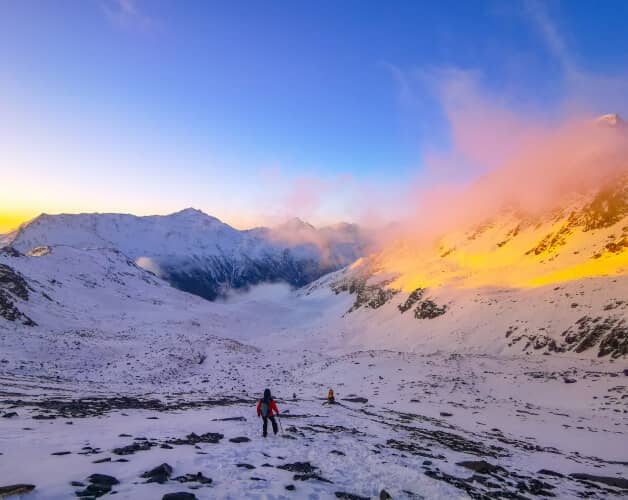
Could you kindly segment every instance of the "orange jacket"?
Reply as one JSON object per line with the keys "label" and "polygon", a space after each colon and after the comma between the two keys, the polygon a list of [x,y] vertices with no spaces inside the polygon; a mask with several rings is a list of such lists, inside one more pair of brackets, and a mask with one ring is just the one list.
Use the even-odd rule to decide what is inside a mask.
{"label": "orange jacket", "polygon": [[[272,416],[280,413],[277,406],[274,400],[271,399],[269,406],[269,415],[267,416]],[[257,412],[258,416],[261,416],[261,412],[262,400],[259,400],[257,406]]]}

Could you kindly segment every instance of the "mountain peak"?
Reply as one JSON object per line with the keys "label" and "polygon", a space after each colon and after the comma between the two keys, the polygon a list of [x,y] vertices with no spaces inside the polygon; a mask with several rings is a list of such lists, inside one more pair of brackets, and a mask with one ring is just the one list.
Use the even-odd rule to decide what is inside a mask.
{"label": "mountain peak", "polygon": [[201,210],[191,207],[189,207],[170,214],[172,216],[197,216],[210,217],[205,213]]}
{"label": "mountain peak", "polygon": [[290,230],[294,231],[303,230],[315,230],[316,228],[312,225],[304,221],[298,217],[294,217],[287,220],[280,225],[276,226],[276,229]]}

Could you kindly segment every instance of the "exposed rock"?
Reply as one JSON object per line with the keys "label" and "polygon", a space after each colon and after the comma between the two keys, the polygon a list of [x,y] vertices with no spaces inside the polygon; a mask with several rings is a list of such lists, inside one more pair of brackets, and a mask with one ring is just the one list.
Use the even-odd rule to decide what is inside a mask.
{"label": "exposed rock", "polygon": [[336,498],[348,500],[369,500],[369,497],[365,497],[345,492],[336,492],[334,493],[336,497]]}
{"label": "exposed rock", "polygon": [[314,473],[318,468],[318,467],[311,465],[310,462],[294,462],[296,463],[285,464],[277,466],[278,469],[287,470],[285,471],[304,473]]}
{"label": "exposed rock", "polygon": [[77,497],[99,497],[109,493],[114,485],[119,484],[119,482],[115,477],[102,474],[93,474],[87,478],[90,483],[84,490],[78,491],[75,493]]}
{"label": "exposed rock", "polygon": [[418,288],[411,292],[405,302],[397,306],[401,313],[403,313],[412,308],[418,301],[422,299],[425,289],[423,288]]}
{"label": "exposed rock", "polygon": [[18,413],[16,412],[8,412],[2,415],[3,418],[10,418],[17,417],[18,415]]}
{"label": "exposed rock", "polygon": [[483,460],[477,461],[462,461],[455,464],[474,471],[481,474],[487,474],[501,471],[505,470],[503,468],[489,463]]}
{"label": "exposed rock", "polygon": [[193,482],[197,482],[201,484],[212,484],[212,479],[204,476],[200,471],[195,474],[186,474],[182,476],[175,477],[174,480],[182,483]]}
{"label": "exposed rock", "polygon": [[27,484],[13,484],[15,485],[0,486],[0,498],[8,497],[10,496],[27,494],[35,489],[35,485]]}
{"label": "exposed rock", "polygon": [[605,476],[598,476],[590,474],[584,473],[573,473],[569,475],[569,476],[575,479],[589,481],[591,481],[626,490],[628,490],[628,479],[623,478],[619,477]]}
{"label": "exposed rock", "polygon": [[164,463],[142,474],[141,477],[147,479],[147,483],[155,482],[161,484],[162,484],[168,481],[171,475],[173,470],[171,466],[166,463]]}
{"label": "exposed rock", "polygon": [[201,443],[207,443],[216,444],[220,442],[224,437],[224,435],[219,433],[206,433],[199,435],[192,433],[181,439],[174,439],[166,441],[168,444],[179,445],[195,445]]}
{"label": "exposed rock", "polygon": [[195,495],[189,492],[175,492],[171,493],[168,493],[162,496],[162,500],[196,500],[197,498]]}
{"label": "exposed rock", "polygon": [[146,441],[138,441],[126,446],[118,448],[113,449],[112,452],[117,455],[128,455],[133,454],[138,451],[146,451],[152,448],[156,444]]}
{"label": "exposed rock", "polygon": [[333,482],[317,474],[313,473],[311,474],[296,474],[293,476],[293,480],[297,481],[316,480],[328,483],[333,484]]}
{"label": "exposed rock", "polygon": [[431,299],[427,299],[419,303],[416,308],[414,314],[415,318],[420,319],[433,319],[442,315],[446,313],[447,309],[447,305],[439,306]]}
{"label": "exposed rock", "polygon": [[250,438],[243,436],[239,436],[241,437],[237,437],[229,439],[230,442],[235,443],[243,443],[252,441],[250,439]]}
{"label": "exposed rock", "polygon": [[102,474],[93,474],[88,477],[88,481],[91,483],[98,484],[107,485],[111,486],[119,484],[119,480],[113,476]]}

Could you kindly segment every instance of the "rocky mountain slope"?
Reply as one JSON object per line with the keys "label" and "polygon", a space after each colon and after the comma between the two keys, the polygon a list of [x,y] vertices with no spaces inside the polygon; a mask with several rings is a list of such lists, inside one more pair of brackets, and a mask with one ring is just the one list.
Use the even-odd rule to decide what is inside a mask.
{"label": "rocky mountain slope", "polygon": [[530,216],[508,210],[480,223],[429,241],[401,240],[337,273],[327,276],[305,288],[303,294],[332,293],[351,296],[352,304],[345,310],[346,332],[357,343],[406,349],[451,349],[498,353],[511,352],[588,355],[624,359],[628,352],[628,176],[620,176],[601,188],[578,196],[550,213]]}
{"label": "rocky mountain slope", "polygon": [[2,243],[25,253],[38,246],[66,245],[79,249],[108,248],[118,250],[142,267],[165,279],[178,288],[212,300],[232,289],[238,289],[265,282],[285,282],[296,287],[306,284],[329,272],[347,265],[363,254],[368,243],[365,235],[356,225],[344,224],[317,229],[297,219],[275,228],[260,228],[244,231],[237,230],[215,218],[193,209],[187,209],[171,215],[139,217],[122,214],[42,215],[2,238]]}

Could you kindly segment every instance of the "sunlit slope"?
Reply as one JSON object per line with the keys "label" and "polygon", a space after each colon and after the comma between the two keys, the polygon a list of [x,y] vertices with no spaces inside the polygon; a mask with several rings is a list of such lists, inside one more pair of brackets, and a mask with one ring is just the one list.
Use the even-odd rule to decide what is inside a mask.
{"label": "sunlit slope", "polygon": [[573,198],[561,208],[542,215],[528,216],[509,210],[473,227],[459,229],[431,242],[406,239],[391,245],[380,254],[363,263],[381,272],[390,273],[396,276],[390,287],[409,291],[419,288],[450,286],[464,288],[493,287],[533,287],[588,277],[624,275],[628,273],[628,177],[624,176],[602,189]]}

